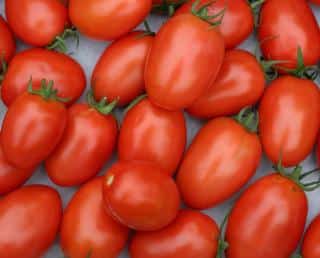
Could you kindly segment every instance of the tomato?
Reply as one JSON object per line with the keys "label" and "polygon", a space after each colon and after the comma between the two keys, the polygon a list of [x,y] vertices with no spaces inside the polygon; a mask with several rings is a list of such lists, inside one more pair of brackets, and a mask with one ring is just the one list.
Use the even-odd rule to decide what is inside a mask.
{"label": "tomato", "polygon": [[294,182],[289,179],[278,174],[272,174],[262,178],[250,186],[242,195],[233,208],[230,214],[226,231],[226,239],[229,244],[227,252],[226,258],[288,258],[295,250],[303,233],[306,220],[308,206],[306,196],[302,189]]}
{"label": "tomato", "polygon": [[144,32],[140,31],[141,32],[133,32],[112,43],[105,51],[100,58],[96,66],[92,75],[91,82],[95,96],[97,100],[107,97],[109,101],[119,99],[118,105],[123,106],[128,104],[139,95],[143,93],[144,89],[144,71],[147,55],[153,43],[153,36],[142,36]]}
{"label": "tomato", "polygon": [[302,246],[302,252],[303,258],[319,258],[320,256],[320,244],[319,246],[320,240],[320,216],[317,216],[312,222],[309,227],[305,234]]}
{"label": "tomato", "polygon": [[188,150],[183,160],[178,173],[177,179],[177,183],[182,196],[185,203],[192,208],[203,209],[212,207],[224,201],[238,191],[253,175],[259,165],[262,153],[260,141],[256,133],[251,132],[246,128],[232,118],[223,117],[212,120],[199,131]]}
{"label": "tomato", "polygon": [[93,0],[89,1],[77,0],[69,0],[69,13],[71,21],[83,34],[96,39],[103,40],[113,40],[128,33],[144,20],[151,10],[152,4],[152,0]]}
{"label": "tomato", "polygon": [[188,112],[194,116],[201,118],[208,118],[229,115],[233,115],[239,112],[243,107],[255,105],[261,97],[264,91],[265,81],[264,72],[254,56],[248,52],[243,50],[232,50],[227,51],[221,68],[217,78],[208,91],[199,98],[188,108]]}
{"label": "tomato", "polygon": [[[96,175],[112,154],[116,143],[118,129],[116,120],[109,112],[111,110],[103,111],[109,107],[106,105],[98,107],[98,103],[92,103],[88,104],[74,104],[68,111],[68,115],[66,129],[58,146],[45,162],[45,167],[49,177],[54,183],[63,186],[73,186],[81,184],[85,182]],[[76,158],[78,162],[71,162]]]}
{"label": "tomato", "polygon": [[[224,39],[227,50],[235,47],[247,39],[254,29],[254,18],[253,13],[250,6],[246,0],[219,0],[215,1],[212,1],[208,9],[208,15],[214,15],[226,9],[223,17],[222,22],[219,28]],[[197,0],[193,0],[186,3],[176,11],[175,15],[178,15],[190,12],[191,7]],[[200,0],[200,4],[202,5],[206,4],[211,1],[205,0]],[[212,21],[218,21],[218,18],[213,18]],[[238,25],[241,24],[241,26]]]}
{"label": "tomato", "polygon": [[259,41],[261,42],[261,49],[265,58],[275,60],[279,60],[288,61],[288,63],[281,64],[281,67],[290,68],[295,68],[297,65],[297,51],[299,46],[301,48],[305,65],[312,65],[318,63],[320,56],[320,44],[315,44],[315,42],[320,42],[320,31],[312,11],[305,0],[284,0],[280,1],[276,0],[268,0],[263,5],[260,12],[260,25],[258,28]]}
{"label": "tomato", "polygon": [[66,8],[61,1],[57,0],[5,0],[5,10],[7,19],[10,26],[14,33],[24,42],[33,46],[42,47],[48,45],[53,42],[56,37],[62,34],[68,22],[68,13]]}
{"label": "tomato", "polygon": [[179,193],[175,183],[171,177],[161,168],[151,163],[135,162],[127,162],[121,161],[116,163],[108,170],[104,180],[103,190],[105,206],[108,213],[115,219],[125,225],[133,229],[141,231],[149,231],[158,230],[166,226],[176,218],[179,209],[180,201]]}
{"label": "tomato", "polygon": [[64,98],[69,98],[67,104],[71,104],[77,100],[82,94],[86,85],[86,80],[84,72],[81,66],[75,61],[66,55],[59,53],[43,49],[36,48],[34,49],[28,49],[17,54],[11,61],[7,72],[2,83],[1,92],[1,96],[4,103],[8,106],[12,104],[15,99],[27,89],[27,84],[32,76],[33,86],[36,90],[40,87],[41,81],[44,78],[55,81],[55,86],[58,91],[58,96]]}
{"label": "tomato", "polygon": [[287,167],[296,165],[305,159],[312,150],[316,140],[320,124],[320,94],[316,84],[311,81],[290,76],[283,76],[271,83],[266,90],[259,107],[260,125],[260,136],[264,151],[270,160],[275,164],[282,158],[282,163]]}
{"label": "tomato", "polygon": [[186,126],[183,112],[179,111],[168,111],[160,108],[152,104],[148,99],[144,99],[130,110],[128,112],[125,116],[121,127],[118,145],[118,155],[120,160],[138,160],[154,162],[161,167],[171,175],[175,172],[183,155],[186,143]]}
{"label": "tomato", "polygon": [[214,258],[217,252],[219,230],[214,220],[213,220],[208,216],[196,211],[186,210],[181,210],[176,219],[170,225],[159,231],[151,232],[139,232],[134,235],[130,245],[130,254],[132,258],[164,258],[162,257],[171,258],[193,258],[197,257],[206,258]]}
{"label": "tomato", "polygon": [[36,166],[49,156],[59,142],[63,134],[65,128],[67,117],[67,112],[63,104],[57,100],[56,93],[52,88],[52,81],[47,84],[43,80],[42,90],[36,91],[31,89],[20,96],[16,100],[10,107],[6,113],[2,127],[1,136],[1,143],[5,156],[10,163],[19,168],[30,168]]}
{"label": "tomato", "polygon": [[[7,24],[1,15],[0,16],[0,63],[3,58],[5,62],[9,62],[13,56],[15,52],[16,48],[16,44],[12,33]],[[0,71],[1,73],[1,69],[0,67]]]}
{"label": "tomato", "polygon": [[221,66],[224,55],[224,44],[223,39],[219,32],[211,27],[212,25],[190,13],[174,17],[168,20],[161,28],[156,37],[148,57],[145,72],[145,76],[146,90],[151,101],[163,108],[171,110],[178,110],[186,107],[190,105],[207,90],[215,79]]}
{"label": "tomato", "polygon": [[58,232],[62,214],[62,204],[58,193],[53,189],[47,186],[35,185],[21,188],[13,192],[1,199],[0,204],[0,252],[2,258],[34,258],[43,257],[46,251],[53,243]]}
{"label": "tomato", "polygon": [[103,178],[99,177],[92,180],[79,189],[75,194],[69,203],[64,213],[61,228],[61,238],[60,243],[66,257],[79,258],[85,258],[90,252],[91,254],[90,258],[117,258],[124,247],[128,238],[129,230],[114,220],[104,212],[102,193]]}

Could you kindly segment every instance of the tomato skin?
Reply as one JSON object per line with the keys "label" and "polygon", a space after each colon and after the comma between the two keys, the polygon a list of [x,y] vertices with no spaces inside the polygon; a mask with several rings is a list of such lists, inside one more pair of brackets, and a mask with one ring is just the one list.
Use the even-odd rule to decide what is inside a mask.
{"label": "tomato skin", "polygon": [[[242,43],[246,39],[247,39],[254,29],[254,19],[252,11],[249,5],[246,0],[234,0],[230,1],[226,0],[217,0],[212,3],[208,8],[208,15],[214,15],[220,12],[225,8],[226,8],[224,16],[221,25],[218,27],[224,39],[226,48],[231,49]],[[190,12],[192,6],[196,0],[193,0],[188,2],[183,5],[176,11],[175,15],[185,14]],[[203,5],[209,2],[206,0],[200,0],[199,6]],[[212,19],[212,21],[217,21],[217,19]],[[238,25],[241,24],[241,26]]]}
{"label": "tomato skin", "polygon": [[16,44],[12,33],[3,17],[0,14],[0,58],[4,58],[5,61],[8,62],[10,61],[14,54],[16,49]]}
{"label": "tomato skin", "polygon": [[259,41],[262,42],[261,49],[263,54],[267,59],[289,61],[288,63],[281,64],[281,67],[294,68],[297,66],[297,52],[299,46],[302,51],[305,65],[313,65],[317,63],[320,57],[320,45],[314,42],[320,42],[320,31],[312,11],[305,0],[284,0],[280,1],[276,0],[267,0],[262,6],[260,13],[260,25],[258,28],[258,33]]}
{"label": "tomato skin", "polygon": [[311,81],[297,78],[290,76],[283,76],[271,83],[266,90],[259,107],[260,127],[260,137],[264,151],[270,160],[275,164],[279,161],[281,155],[283,165],[287,167],[296,165],[305,159],[312,150],[317,138],[320,124],[320,94],[316,84]]}
{"label": "tomato skin", "polygon": [[177,182],[179,189],[185,203],[190,207],[200,209],[204,209],[212,207],[220,203],[228,198],[240,189],[253,175],[259,165],[262,153],[261,146],[258,136],[254,133],[250,133],[240,124],[231,118],[222,117],[212,120],[199,131],[188,150],[183,160],[178,173]]}
{"label": "tomato skin", "polygon": [[61,238],[60,243],[66,257],[79,258],[84,258],[91,251],[91,258],[117,258],[122,250],[125,246],[129,235],[129,229],[118,223],[105,213],[103,205],[102,191],[103,179],[101,176],[88,182],[77,191],[69,203],[64,213],[61,228]]}
{"label": "tomato skin", "polygon": [[46,100],[39,96],[30,94],[27,92],[17,98],[15,102],[10,107],[6,113],[2,127],[1,136],[1,143],[5,156],[10,163],[19,168],[28,168],[35,167],[49,156],[59,142],[63,134],[65,128],[67,117],[67,112],[63,104],[59,102],[51,100]]}
{"label": "tomato skin", "polygon": [[229,248],[227,249],[226,258],[288,258],[295,250],[303,233],[306,220],[308,207],[306,195],[301,188],[292,181],[278,174],[271,174],[260,179],[250,186],[237,201],[230,214],[226,231],[226,240],[229,244]]}
{"label": "tomato skin", "polygon": [[0,252],[2,258],[36,258],[43,257],[46,251],[53,243],[58,232],[62,214],[62,204],[59,194],[53,189],[47,186],[35,185],[20,188],[1,199],[0,204],[0,223],[1,227],[0,236]]}
{"label": "tomato skin", "polygon": [[145,72],[145,76],[146,90],[151,101],[163,108],[171,110],[177,110],[182,109],[190,105],[205,92],[215,79],[223,61],[224,53],[224,44],[222,36],[214,29],[210,28],[210,24],[191,14],[184,14],[169,19],[161,28],[156,37],[148,57]]}
{"label": "tomato skin", "polygon": [[320,256],[320,244],[319,246],[320,240],[320,216],[317,216],[312,222],[308,228],[305,234],[302,246],[302,252],[303,258],[319,258]]}
{"label": "tomato skin", "polygon": [[154,162],[161,167],[171,175],[173,175],[179,164],[183,155],[186,143],[186,125],[183,112],[179,111],[174,112],[165,110],[154,105],[148,100],[148,99],[144,99],[130,110],[128,112],[124,118],[121,128],[118,146],[118,155],[120,160],[138,160]]}
{"label": "tomato skin", "polygon": [[53,0],[5,0],[5,10],[7,19],[10,26],[13,31],[21,40],[30,45],[40,47],[48,45],[54,40],[56,36],[62,34],[68,22],[68,16],[67,9],[61,1]]}
{"label": "tomato skin", "polygon": [[[117,136],[117,123],[114,117],[111,115],[104,116],[95,109],[85,104],[74,104],[68,111],[68,116],[66,128],[59,144],[52,154],[48,158],[45,163],[46,170],[50,179],[56,184],[62,186],[75,186],[85,182],[97,174],[107,160],[109,160],[116,144]],[[77,158],[77,162],[70,162],[75,158]]]}
{"label": "tomato skin", "polygon": [[104,194],[104,201],[107,212],[116,220],[130,228],[141,231],[151,231],[158,230],[166,226],[175,219],[178,213],[180,202],[179,192],[173,179],[163,170],[151,163],[137,162],[127,162],[121,161],[116,163],[108,170],[104,180],[103,192]]}
{"label": "tomato skin", "polygon": [[199,98],[187,109],[189,113],[198,118],[208,118],[238,114],[242,108],[255,105],[261,97],[263,93],[265,85],[265,81],[264,72],[254,56],[248,52],[243,50],[232,50],[227,51],[221,68],[215,82],[211,85],[209,90]]}
{"label": "tomato skin", "polygon": [[206,258],[210,258],[215,257],[217,250],[219,234],[219,230],[215,221],[208,216],[197,211],[187,210],[181,210],[175,220],[168,226],[159,231],[151,232],[139,232],[134,235],[130,245],[130,254],[132,258],[164,258],[162,257],[171,258],[193,258],[197,257]]}
{"label": "tomato skin", "polygon": [[28,82],[32,76],[33,88],[35,89],[39,88],[42,79],[53,80],[55,84],[55,88],[58,90],[58,97],[71,99],[67,103],[69,105],[76,101],[82,94],[86,85],[86,80],[84,72],[81,66],[71,58],[66,55],[52,51],[36,48],[27,50],[23,51],[17,54],[11,61],[7,72],[2,83],[1,90],[1,97],[6,106],[10,106],[19,95],[26,91]]}
{"label": "tomato skin", "polygon": [[318,5],[320,4],[320,1],[318,0],[309,0],[310,2]]}
{"label": "tomato skin", "polygon": [[96,65],[92,76],[91,83],[93,87],[94,94],[96,99],[99,100],[106,96],[109,101],[112,101],[118,98],[119,100],[118,105],[123,106],[128,104],[132,101],[144,91],[144,69],[148,53],[152,45],[154,37],[152,36],[140,36],[145,32],[139,31],[141,32],[133,32],[112,43],[104,52]]}
{"label": "tomato skin", "polygon": [[[129,32],[142,22],[151,10],[152,4],[152,0],[92,0],[89,2],[81,0],[69,0],[69,15],[72,23],[85,35],[100,40],[113,40],[128,33]],[[106,26],[107,23],[110,26]]]}

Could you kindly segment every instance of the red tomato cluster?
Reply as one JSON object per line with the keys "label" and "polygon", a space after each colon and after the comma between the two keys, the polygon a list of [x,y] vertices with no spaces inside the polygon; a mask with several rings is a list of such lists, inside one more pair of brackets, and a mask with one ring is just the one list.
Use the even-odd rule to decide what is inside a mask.
{"label": "red tomato cluster", "polygon": [[[308,214],[308,201],[306,193],[320,187],[319,175],[313,182],[317,169],[305,172],[299,164],[308,157],[319,140],[320,120],[320,92],[315,80],[320,73],[320,30],[312,10],[306,0],[216,0],[116,0],[4,0],[6,20],[0,16],[0,69],[1,99],[7,108],[1,128],[0,143],[0,258],[42,258],[59,234],[62,253],[69,258],[117,258],[128,243],[130,258],[289,258],[293,257],[320,258],[320,214],[311,224],[303,237]],[[113,40],[98,59],[90,78],[91,86],[86,95],[86,101],[77,104],[86,87],[86,75],[81,65],[67,54],[69,37],[79,39],[78,32],[97,40]],[[43,185],[23,186],[41,163],[53,184],[63,187],[79,187],[64,209],[58,192],[51,187]],[[239,197],[219,229],[214,219],[200,211],[214,208],[239,193]],[[145,30],[133,30],[152,12],[156,15],[169,16],[157,33],[153,32],[145,20]],[[256,27],[262,58],[247,51],[235,48],[251,35]],[[242,191],[243,187],[251,180],[261,164],[263,153],[274,165],[274,169]],[[187,115],[208,120],[196,134],[187,148],[187,139],[190,128],[186,120]],[[32,47],[16,53],[15,37]],[[116,151],[118,159],[104,171],[104,176],[97,176]],[[118,108],[123,114],[121,121],[113,113]],[[302,240],[301,255],[295,254]],[[316,151],[320,165],[320,146]],[[311,0],[315,5],[320,1]]]}

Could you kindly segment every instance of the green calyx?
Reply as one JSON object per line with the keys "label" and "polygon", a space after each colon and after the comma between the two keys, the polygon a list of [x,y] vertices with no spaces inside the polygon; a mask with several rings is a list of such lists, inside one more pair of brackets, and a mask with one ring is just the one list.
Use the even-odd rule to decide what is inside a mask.
{"label": "green calyx", "polygon": [[171,17],[174,15],[176,9],[180,7],[180,6],[186,2],[188,1],[186,0],[181,0],[174,3],[172,3],[168,0],[163,0],[161,4],[157,4],[153,5],[153,11],[157,13],[167,14],[170,18]]}
{"label": "green calyx", "polygon": [[138,38],[142,38],[146,36],[155,36],[156,34],[156,33],[152,31],[150,26],[147,20],[144,21],[145,31],[143,32],[139,35],[138,34]]}
{"label": "green calyx", "polygon": [[250,4],[251,9],[255,11],[256,10],[259,8],[260,8],[260,6],[267,0],[248,0],[249,6]]}
{"label": "green calyx", "polygon": [[44,79],[41,80],[40,89],[38,90],[33,89],[32,84],[32,79],[30,79],[28,85],[28,93],[33,94],[31,95],[36,95],[40,96],[47,101],[52,100],[65,103],[69,101],[69,98],[62,98],[57,96],[58,92],[58,90],[53,88],[54,83],[52,80],[48,81]]}
{"label": "green calyx", "polygon": [[79,34],[75,27],[70,27],[72,28],[66,28],[62,34],[55,37],[55,38],[52,43],[47,46],[47,49],[51,50],[55,50],[59,52],[65,53],[68,51],[68,47],[66,43],[66,40],[70,38],[71,39],[76,41],[76,45],[78,49],[79,43]]}
{"label": "green calyx", "polygon": [[115,109],[116,105],[117,107],[118,99],[113,101],[110,103],[109,104],[106,97],[102,98],[99,102],[96,101],[94,97],[93,92],[91,89],[87,94],[87,101],[90,107],[91,107],[95,109],[100,113],[104,115],[106,115],[111,114],[111,112]]}
{"label": "green calyx", "polygon": [[250,107],[245,107],[233,118],[250,132],[253,133],[257,133],[258,129],[259,120],[259,116],[257,111]]}

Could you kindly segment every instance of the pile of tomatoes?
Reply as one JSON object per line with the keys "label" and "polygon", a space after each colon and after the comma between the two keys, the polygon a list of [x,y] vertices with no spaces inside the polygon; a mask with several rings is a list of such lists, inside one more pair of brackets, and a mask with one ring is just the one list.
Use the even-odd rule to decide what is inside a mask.
{"label": "pile of tomatoes", "polygon": [[[0,65],[1,100],[7,108],[1,128],[0,145],[0,258],[42,258],[58,236],[60,246],[66,258],[117,258],[128,243],[131,258],[320,258],[320,215],[315,218],[304,234],[309,207],[306,192],[320,188],[320,175],[318,169],[305,172],[299,164],[307,158],[317,144],[320,125],[320,92],[315,82],[320,72],[320,30],[308,0],[185,0],[4,0],[6,20],[0,16]],[[82,66],[68,54],[70,39],[79,40],[79,33],[96,40],[112,41],[100,57],[91,75],[90,86],[86,93],[86,77]],[[263,152],[274,165],[273,169],[243,191],[221,225],[200,211],[216,207],[240,192],[253,176],[261,163]],[[79,187],[63,211],[61,195],[53,188],[45,185],[24,185],[42,163],[51,182],[61,187]],[[186,113],[203,121],[203,125],[187,148],[187,125],[185,117]],[[254,32],[262,56],[236,48]],[[167,17],[157,33],[153,32],[146,20],[150,12]],[[118,160],[101,176],[97,176],[116,151]],[[16,38],[31,47],[16,53]],[[113,114],[116,108],[124,114],[121,123]],[[146,30],[133,30],[144,21]],[[85,94],[87,99],[79,104],[78,99]],[[312,0],[313,4],[320,4],[319,0]],[[320,146],[316,153],[320,160]]]}

